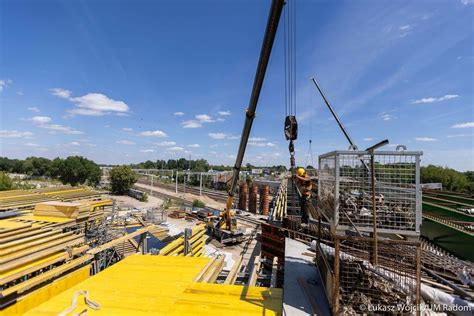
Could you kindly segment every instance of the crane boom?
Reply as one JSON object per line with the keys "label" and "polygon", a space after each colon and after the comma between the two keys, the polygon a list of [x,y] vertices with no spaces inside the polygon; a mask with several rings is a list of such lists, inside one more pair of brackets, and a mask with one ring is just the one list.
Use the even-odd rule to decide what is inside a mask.
{"label": "crane boom", "polygon": [[245,121],[241,137],[240,143],[233,170],[233,176],[228,194],[224,218],[227,230],[231,230],[231,220],[230,209],[232,208],[233,198],[246,148],[251,130],[253,121],[255,117],[255,113],[268,64],[282,11],[286,0],[273,0],[268,19],[265,33],[260,55],[248,108],[247,107]]}

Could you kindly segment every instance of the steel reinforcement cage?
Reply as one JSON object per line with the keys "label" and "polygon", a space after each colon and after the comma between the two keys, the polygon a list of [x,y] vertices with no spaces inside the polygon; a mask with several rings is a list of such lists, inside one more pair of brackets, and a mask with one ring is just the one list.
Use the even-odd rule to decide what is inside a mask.
{"label": "steel reinforcement cage", "polygon": [[[318,189],[318,210],[329,222],[333,233],[343,232],[347,230],[354,230],[354,226],[360,232],[373,232],[374,228],[373,207],[373,184],[371,172],[371,153],[367,151],[334,151],[319,156]],[[375,151],[373,155],[373,164],[375,179],[375,199],[377,232],[399,234],[407,236],[418,236],[420,232],[421,216],[420,156],[423,152],[405,151]]]}
{"label": "steel reinforcement cage", "polygon": [[316,258],[322,277],[328,300],[332,308],[333,315],[390,315],[394,314],[401,315],[420,315],[421,283],[421,245],[420,241],[390,240],[380,240],[378,246],[378,266],[372,263],[375,251],[372,238],[358,237],[348,237],[334,236],[328,240],[318,242],[316,249]]}

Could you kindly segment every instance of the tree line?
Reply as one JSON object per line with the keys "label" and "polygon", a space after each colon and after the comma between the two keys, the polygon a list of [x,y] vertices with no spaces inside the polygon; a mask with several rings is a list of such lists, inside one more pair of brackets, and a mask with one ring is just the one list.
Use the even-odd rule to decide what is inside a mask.
{"label": "tree line", "polygon": [[[95,162],[80,156],[71,156],[64,159],[58,158],[51,160],[40,157],[29,157],[23,160],[0,157],[0,171],[4,171],[0,176],[0,190],[12,186],[12,182],[5,173],[13,173],[26,174],[33,177],[46,177],[60,180],[63,184],[78,185],[85,184],[93,186],[99,184],[101,173],[100,167]],[[464,192],[474,192],[474,171],[460,172],[447,167],[430,165],[425,167],[421,167],[421,183],[442,183],[444,189],[453,191]],[[232,170],[232,166],[214,165],[209,164],[207,160],[203,159],[191,160],[183,158],[179,159],[175,159],[151,161],[150,160],[137,164],[132,164],[128,166],[131,168],[144,169],[168,169],[189,170],[200,172],[205,172],[211,170],[221,171]],[[256,167],[250,164],[247,164],[241,168],[244,172],[256,168],[267,168],[272,172],[283,172],[287,170],[286,166]]]}
{"label": "tree line", "polygon": [[81,156],[71,156],[64,159],[58,158],[51,160],[40,157],[29,157],[24,160],[16,159],[9,159],[5,157],[0,157],[0,171],[7,173],[14,173],[25,174],[34,177],[40,177],[58,179],[64,184],[69,184],[73,186],[84,184],[94,186],[99,183],[101,175],[100,167],[93,161]]}
{"label": "tree line", "polygon": [[[161,160],[153,161],[149,160],[136,164],[130,164],[129,166],[133,169],[164,169],[162,170],[170,169],[182,171],[185,170],[190,170],[198,172],[206,172],[210,170],[221,171],[229,171],[233,169],[233,166],[219,165],[211,165],[207,160],[203,159],[192,160],[183,158],[178,159]],[[250,171],[255,168],[262,169],[268,169],[272,172],[283,172],[287,171],[286,166],[280,165],[265,167],[258,167],[248,163],[246,165],[242,166],[241,171]],[[312,168],[311,165],[307,167]]]}
{"label": "tree line", "polygon": [[428,166],[420,168],[421,178],[421,183],[442,183],[443,189],[452,191],[461,192],[474,192],[474,171],[460,172],[450,168],[432,165],[428,165]]}

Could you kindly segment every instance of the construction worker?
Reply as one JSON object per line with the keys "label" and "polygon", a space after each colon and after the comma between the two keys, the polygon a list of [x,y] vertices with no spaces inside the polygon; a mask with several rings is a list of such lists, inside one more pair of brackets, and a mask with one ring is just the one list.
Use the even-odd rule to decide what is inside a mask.
{"label": "construction worker", "polygon": [[301,199],[300,203],[301,211],[301,223],[308,223],[309,216],[308,215],[307,205],[311,196],[312,190],[312,186],[311,181],[304,168],[298,168],[295,176],[296,180],[301,192]]}

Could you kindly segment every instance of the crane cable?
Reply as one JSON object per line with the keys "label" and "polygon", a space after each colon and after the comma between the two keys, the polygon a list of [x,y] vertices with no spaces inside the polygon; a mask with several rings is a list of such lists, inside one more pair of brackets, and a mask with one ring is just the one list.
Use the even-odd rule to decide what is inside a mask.
{"label": "crane cable", "polygon": [[[310,165],[309,164],[309,162],[311,162],[311,167],[315,168],[314,167],[314,162],[312,148],[312,125],[310,121],[310,132],[309,147],[308,152],[306,158],[306,166]],[[310,158],[310,161],[309,160]]]}
{"label": "crane cable", "polygon": [[296,116],[296,112],[297,108],[296,103],[297,99],[296,94],[296,13],[296,0],[288,0],[287,3],[288,4],[284,11],[284,67],[285,89],[285,112],[286,116]]}
{"label": "crane cable", "polygon": [[293,141],[297,139],[296,105],[297,101],[296,94],[296,0],[288,0],[287,5],[284,11],[284,64],[285,98],[285,135],[287,140],[289,140],[290,163],[292,172],[293,172],[295,165],[295,153]]}

